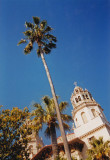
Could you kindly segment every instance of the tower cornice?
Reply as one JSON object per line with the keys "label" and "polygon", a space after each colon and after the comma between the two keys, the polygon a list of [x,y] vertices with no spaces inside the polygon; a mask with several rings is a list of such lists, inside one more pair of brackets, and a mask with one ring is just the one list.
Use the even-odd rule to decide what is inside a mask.
{"label": "tower cornice", "polygon": [[75,110],[72,111],[73,115],[73,119],[75,115],[79,110],[80,110],[86,107],[95,106],[97,106],[103,111],[102,107],[96,102],[94,101],[90,102],[83,102],[73,109]]}
{"label": "tower cornice", "polygon": [[84,134],[78,138],[82,139],[88,136],[89,135],[90,135],[102,129],[102,128],[106,128],[110,129],[110,126],[107,124],[101,124],[103,125],[99,126],[91,131],[90,131],[85,134]]}

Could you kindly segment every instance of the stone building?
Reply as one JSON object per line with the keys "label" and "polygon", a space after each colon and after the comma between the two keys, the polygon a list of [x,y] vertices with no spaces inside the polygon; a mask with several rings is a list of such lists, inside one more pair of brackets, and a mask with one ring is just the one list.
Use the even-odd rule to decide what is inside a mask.
{"label": "stone building", "polygon": [[[71,102],[73,107],[72,116],[74,121],[73,128],[73,133],[69,134],[67,134],[67,138],[69,146],[71,151],[71,155],[77,158],[77,160],[85,159],[86,157],[86,152],[89,147],[90,149],[90,145],[89,142],[90,142],[92,138],[98,138],[102,136],[103,136],[104,141],[109,140],[110,140],[110,124],[107,120],[100,105],[95,101],[90,93],[87,89],[84,90],[80,87],[76,86],[71,96]],[[42,146],[40,150],[35,149],[35,143],[31,144],[33,143],[29,144],[33,149],[33,151],[31,150],[32,153],[34,150],[34,152],[32,160],[46,160],[44,159],[52,160],[52,147],[51,145],[43,146],[43,145],[42,141],[39,141],[39,144]],[[63,144],[62,137],[58,137],[57,141],[58,143],[59,152],[61,156],[66,157],[64,150]],[[36,138],[39,139],[39,137]],[[37,142],[36,145],[38,145]],[[36,155],[35,153],[36,151]]]}

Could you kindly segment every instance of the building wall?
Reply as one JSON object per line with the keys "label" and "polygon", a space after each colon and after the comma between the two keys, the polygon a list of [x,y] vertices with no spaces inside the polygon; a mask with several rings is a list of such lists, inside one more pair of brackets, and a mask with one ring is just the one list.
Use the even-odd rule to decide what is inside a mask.
{"label": "building wall", "polygon": [[[90,146],[89,142],[92,137],[98,138],[102,136],[104,140],[105,141],[110,140],[110,124],[106,119],[105,114],[104,116],[103,110],[99,104],[94,100],[92,96],[88,91],[89,90],[84,90],[81,88],[77,86],[76,86],[73,93],[72,92],[71,100],[72,106],[73,104],[73,109],[72,113],[73,115],[73,119],[75,123],[74,131],[75,135],[75,137],[77,137],[83,141],[85,142],[85,144],[83,148],[82,155],[84,160],[86,157],[86,153],[88,148],[90,148]],[[82,99],[78,99],[78,96],[82,97],[80,98]],[[87,94],[87,98],[86,96]]]}
{"label": "building wall", "polygon": [[[96,138],[97,139],[102,136],[104,141],[110,140],[110,124],[106,119],[105,114],[104,116],[103,110],[99,104],[94,100],[92,96],[88,90],[84,90],[81,88],[77,86],[76,86],[73,93],[72,94],[71,98],[71,102],[73,106],[72,116],[75,123],[75,127],[73,127],[74,131],[74,133],[66,135],[68,141],[75,141],[75,139],[79,139],[80,143],[82,141],[84,142],[84,146],[82,152],[79,151],[72,148],[73,150],[71,153],[72,156],[77,158],[77,160],[85,159],[87,158],[87,154],[86,153],[88,148],[90,148],[90,144],[89,143],[92,138]],[[37,144],[35,143],[33,144],[34,148],[35,149],[38,143],[42,144],[38,136],[37,139]],[[57,140],[58,143],[62,143],[63,142],[62,137],[59,137]],[[66,158],[64,151],[61,151],[60,155],[61,155]],[[49,158],[52,159],[52,158],[53,157]],[[82,114],[83,113],[85,114]],[[31,143],[30,144],[31,146]]]}
{"label": "building wall", "polygon": [[84,124],[84,123],[80,126],[74,129],[75,134],[78,138],[79,137],[85,134],[90,131],[91,131],[96,128],[104,124],[105,121],[102,117],[98,116],[93,119],[89,120],[89,122]]}
{"label": "building wall", "polygon": [[85,142],[84,149],[83,147],[82,153],[83,159],[87,158],[86,152],[87,154],[87,149],[91,147],[90,146],[89,142],[92,137],[96,138],[97,140],[99,137],[103,137],[104,142],[105,141],[110,140],[110,134],[107,129],[106,126],[103,126],[103,127],[97,130],[90,134],[85,135],[85,136],[80,138],[81,140]]}

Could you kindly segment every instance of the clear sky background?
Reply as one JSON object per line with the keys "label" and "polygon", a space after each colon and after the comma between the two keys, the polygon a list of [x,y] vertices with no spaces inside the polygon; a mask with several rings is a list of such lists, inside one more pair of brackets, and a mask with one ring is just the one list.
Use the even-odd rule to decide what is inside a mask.
{"label": "clear sky background", "polygon": [[[70,106],[67,112],[71,115],[72,106],[70,100],[71,95],[73,91],[74,87],[73,83],[77,82],[79,86],[83,88],[83,89],[87,88],[91,93],[94,99],[101,105],[108,120],[110,121],[110,0],[0,0],[0,104],[10,109],[16,106],[23,109],[26,105],[30,110],[33,102],[41,103],[41,98],[45,95],[49,95],[51,98],[51,93],[50,88],[43,65],[41,59],[37,57],[36,50],[35,48],[30,55],[24,55],[23,52],[24,46],[22,45],[18,47],[17,44],[23,36],[22,32],[26,31],[24,25],[25,21],[32,22],[32,16],[37,16],[47,20],[49,25],[54,28],[53,33],[58,39],[57,48],[52,51],[51,54],[45,57],[50,71],[55,88],[56,94],[60,96],[60,100],[69,102]],[[51,142],[43,138],[45,144],[49,144]]]}

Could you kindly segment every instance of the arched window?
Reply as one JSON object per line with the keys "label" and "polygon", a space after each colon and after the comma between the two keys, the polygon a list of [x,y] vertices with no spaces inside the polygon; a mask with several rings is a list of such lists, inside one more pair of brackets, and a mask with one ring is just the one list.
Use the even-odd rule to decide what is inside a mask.
{"label": "arched window", "polygon": [[96,113],[95,109],[91,109],[91,111],[94,117],[97,117],[97,113]]}
{"label": "arched window", "polygon": [[79,92],[76,88],[75,91],[77,94]]}
{"label": "arched window", "polygon": [[92,100],[93,100],[92,97],[91,93],[89,93],[89,95],[91,99]]}
{"label": "arched window", "polygon": [[76,103],[78,103],[78,98],[75,98]]}
{"label": "arched window", "polygon": [[86,99],[84,94],[83,96],[82,94],[84,100],[85,99]]}
{"label": "arched window", "polygon": [[33,146],[31,144],[29,147],[29,153],[32,153],[33,149]]}
{"label": "arched window", "polygon": [[79,96],[78,95],[78,100],[81,101],[81,97]]}
{"label": "arched window", "polygon": [[88,122],[85,112],[82,112],[81,115],[83,122],[86,123]]}
{"label": "arched window", "polygon": [[76,119],[76,127],[78,127],[79,126],[77,118]]}
{"label": "arched window", "polygon": [[88,95],[86,93],[86,98],[89,99]]}

